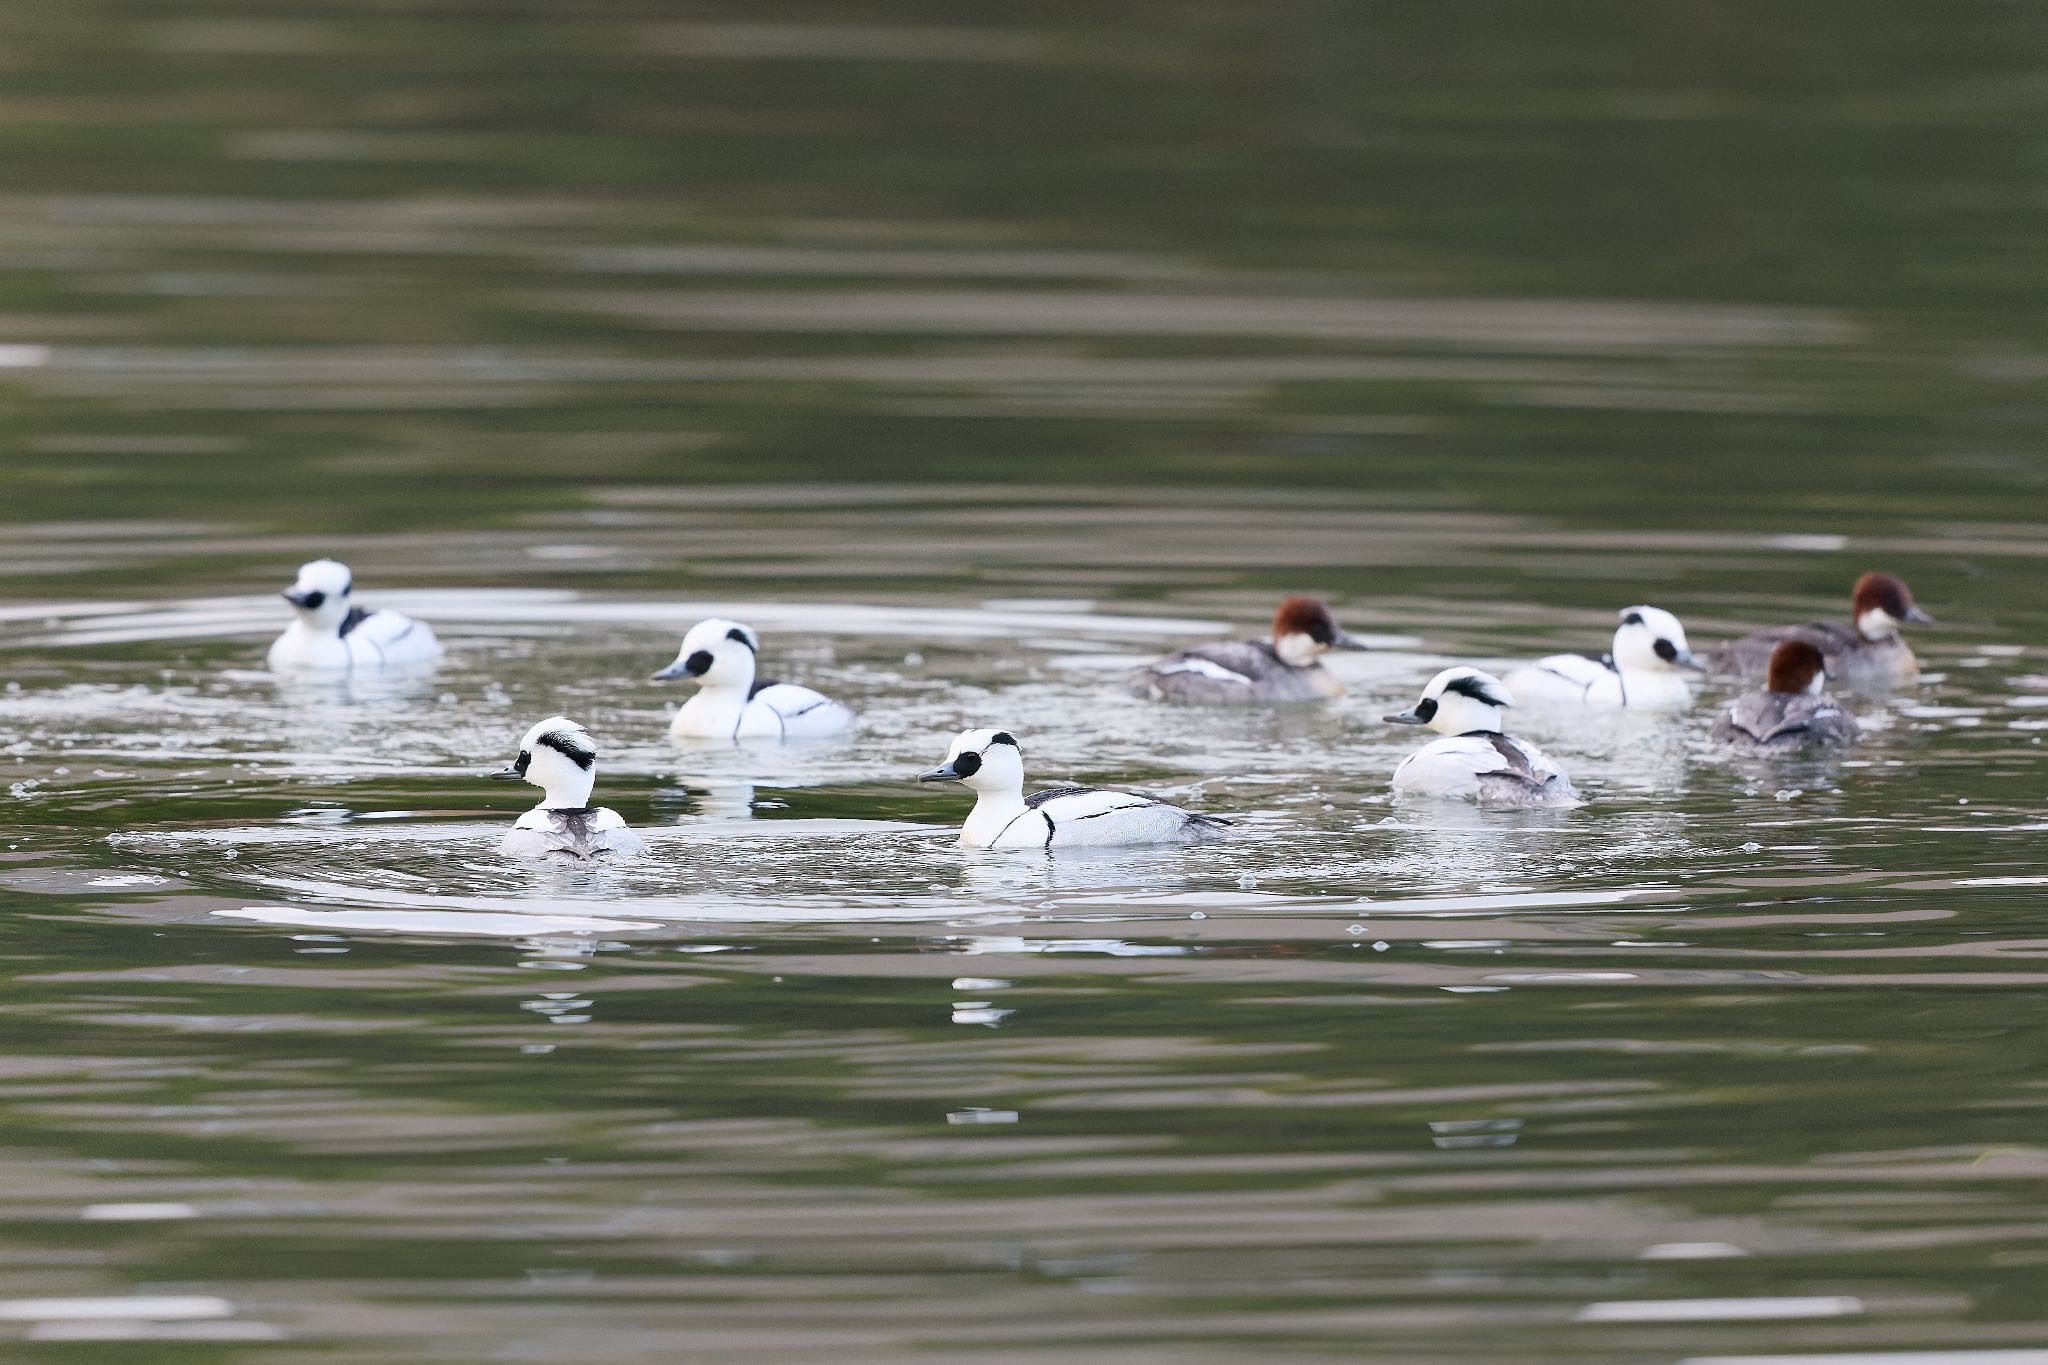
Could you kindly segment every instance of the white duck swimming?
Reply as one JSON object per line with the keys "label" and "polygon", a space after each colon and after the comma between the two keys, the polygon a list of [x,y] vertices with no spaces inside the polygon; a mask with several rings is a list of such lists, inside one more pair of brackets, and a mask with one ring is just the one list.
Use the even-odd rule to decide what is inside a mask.
{"label": "white duck swimming", "polygon": [[1395,793],[1461,799],[1499,807],[1542,807],[1575,805],[1578,799],[1565,772],[1533,745],[1501,733],[1501,709],[1514,705],[1514,699],[1498,679],[1478,669],[1461,666],[1445,669],[1430,680],[1413,709],[1384,717],[1390,723],[1426,726],[1442,735],[1402,761],[1391,777]]}
{"label": "white duck swimming", "polygon": [[352,603],[352,575],[347,566],[328,558],[303,564],[293,587],[281,595],[295,607],[296,618],[269,648],[268,663],[273,670],[302,669],[348,670],[421,665],[435,661],[443,652],[430,627],[394,611],[367,610]]}
{"label": "white duck swimming", "polygon": [[1737,697],[1717,720],[1712,734],[1716,741],[1733,748],[1751,752],[1780,752],[1808,748],[1841,747],[1855,742],[1861,733],[1857,719],[1824,693],[1826,675],[1822,651],[1809,641],[1793,639],[1779,642],[1771,653],[1766,688]]}
{"label": "white duck swimming", "polygon": [[1275,613],[1270,640],[1227,641],[1195,646],[1170,654],[1132,673],[1128,689],[1140,698],[1210,705],[1271,705],[1329,700],[1344,695],[1342,684],[1320,661],[1330,649],[1363,649],[1367,646],[1342,630],[1323,601],[1298,595],[1284,600]]}
{"label": "white duck swimming", "polygon": [[1070,786],[1024,795],[1021,750],[1015,738],[1006,731],[984,728],[964,731],[953,741],[943,765],[920,775],[920,782],[960,781],[976,793],[977,799],[963,826],[960,842],[969,847],[998,849],[1092,847],[1190,842],[1221,833],[1231,823],[1144,795],[1120,790]]}
{"label": "white duck swimming", "polygon": [[857,721],[854,711],[805,686],[756,679],[757,636],[748,626],[715,617],[693,626],[685,636],[675,661],[652,676],[655,682],[687,677],[699,680],[699,689],[678,711],[669,728],[675,739],[810,739],[835,737],[848,733]]}
{"label": "white duck swimming", "polygon": [[1690,705],[1693,695],[1682,671],[1704,671],[1691,652],[1683,626],[1671,613],[1648,605],[1624,609],[1608,655],[1556,654],[1511,670],[1504,682],[1525,704],[1676,711]]}
{"label": "white duck swimming", "polygon": [[509,855],[581,862],[637,856],[645,851],[645,844],[615,811],[588,805],[595,781],[596,745],[579,724],[557,715],[534,725],[522,739],[516,761],[489,776],[499,780],[521,780],[544,789],[543,800],[519,818],[499,847]]}

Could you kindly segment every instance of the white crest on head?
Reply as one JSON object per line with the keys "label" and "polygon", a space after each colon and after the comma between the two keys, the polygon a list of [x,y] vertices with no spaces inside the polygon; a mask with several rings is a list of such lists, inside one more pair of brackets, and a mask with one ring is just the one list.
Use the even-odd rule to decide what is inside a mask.
{"label": "white crest on head", "polygon": [[756,633],[744,624],[723,618],[709,618],[694,625],[685,635],[677,656],[678,663],[686,663],[699,653],[709,657],[709,666],[692,674],[706,687],[749,687],[756,676],[758,641]]}
{"label": "white crest on head", "polygon": [[964,755],[974,755],[973,771],[964,774],[959,778],[965,785],[977,791],[1021,790],[1024,773],[1020,746],[1011,732],[989,727],[964,730],[953,741],[947,752],[946,764],[958,768]]}
{"label": "white crest on head", "polygon": [[520,747],[525,750],[531,750],[547,735],[559,735],[565,743],[594,755],[596,751],[595,743],[582,725],[564,716],[557,715],[546,719],[532,726],[522,739]]}
{"label": "white crest on head", "polygon": [[564,716],[554,716],[537,723],[522,737],[517,764],[525,781],[545,790],[544,806],[571,808],[585,806],[595,785],[597,752],[594,741],[583,727]]}
{"label": "white crest on head", "polygon": [[1501,709],[1515,705],[1513,696],[1497,678],[1482,670],[1468,666],[1455,666],[1441,671],[1430,680],[1414,708],[1405,715],[1439,733],[1453,735],[1477,731],[1498,731],[1501,727]]}
{"label": "white crest on head", "polygon": [[1625,670],[1671,670],[1691,661],[1692,657],[1685,631],[1677,617],[1667,611],[1645,604],[1624,609],[1614,637],[1612,651],[1616,665]]}
{"label": "white crest on head", "polygon": [[323,625],[338,621],[345,617],[351,605],[352,573],[346,565],[331,559],[320,559],[305,563],[299,568],[296,580],[287,595],[302,618]]}

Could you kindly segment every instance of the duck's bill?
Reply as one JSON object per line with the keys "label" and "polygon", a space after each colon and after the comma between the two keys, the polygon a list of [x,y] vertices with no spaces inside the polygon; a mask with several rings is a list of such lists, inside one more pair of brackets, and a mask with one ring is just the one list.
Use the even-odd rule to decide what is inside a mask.
{"label": "duck's bill", "polygon": [[1701,673],[1708,672],[1707,667],[1692,654],[1688,652],[1677,657],[1674,661],[1674,666],[1683,670]]}
{"label": "duck's bill", "polygon": [[1382,717],[1385,722],[1402,725],[1414,725],[1419,726],[1428,723],[1413,709],[1399,713],[1389,714]]}
{"label": "duck's bill", "polygon": [[489,779],[502,781],[515,781],[522,780],[524,775],[516,766],[507,766],[501,769],[485,774]]}
{"label": "duck's bill", "polygon": [[309,593],[304,590],[294,588],[283,591],[280,595],[288,602],[295,607],[302,607],[306,605]]}
{"label": "duck's bill", "polygon": [[959,781],[961,776],[950,762],[923,773],[918,776],[917,780],[921,782]]}
{"label": "duck's bill", "polygon": [[658,682],[669,681],[689,676],[682,661],[677,661],[652,674],[650,680]]}
{"label": "duck's bill", "polygon": [[1346,632],[1339,631],[1332,644],[1333,648],[1343,650],[1364,651],[1372,648],[1366,642]]}
{"label": "duck's bill", "polygon": [[1936,625],[1935,618],[1916,606],[1909,607],[1903,619],[1909,623],[1928,625]]}

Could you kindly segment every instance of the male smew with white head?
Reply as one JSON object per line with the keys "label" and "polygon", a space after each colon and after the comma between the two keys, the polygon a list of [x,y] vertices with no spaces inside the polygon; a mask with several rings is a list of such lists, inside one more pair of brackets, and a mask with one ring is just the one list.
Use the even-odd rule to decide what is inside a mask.
{"label": "male smew with white head", "polygon": [[757,673],[758,637],[750,627],[735,621],[715,617],[696,624],[687,632],[674,661],[653,675],[653,682],[694,679],[698,689],[678,711],[670,726],[671,737],[681,740],[795,740],[837,737],[851,730],[856,719],[852,710],[805,686],[760,679]]}
{"label": "male smew with white head", "polygon": [[422,665],[438,658],[442,650],[429,626],[394,611],[364,609],[353,601],[353,575],[347,566],[329,558],[303,564],[292,587],[281,594],[294,607],[295,619],[271,646],[267,660],[274,670],[298,669],[347,670]]}

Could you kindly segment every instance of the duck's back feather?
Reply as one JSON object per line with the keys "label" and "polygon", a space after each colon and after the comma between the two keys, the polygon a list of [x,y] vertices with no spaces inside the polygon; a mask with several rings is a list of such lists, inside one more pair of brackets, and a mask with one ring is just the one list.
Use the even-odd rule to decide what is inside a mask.
{"label": "duck's back feather", "polygon": [[1488,805],[1539,806],[1575,804],[1577,798],[1569,779],[1559,767],[1531,743],[1494,732],[1478,732],[1436,739],[1405,759],[1394,771],[1393,786],[1397,792],[1477,801]]}
{"label": "duck's back feather", "polygon": [[635,856],[645,851],[644,841],[628,827],[622,817],[609,808],[536,808],[525,813],[503,840],[500,850],[513,856],[547,858],[565,861],[586,862]]}
{"label": "duck's back feather", "polygon": [[1320,663],[1298,668],[1283,661],[1268,643],[1257,641],[1224,641],[1180,650],[1133,672],[1128,682],[1129,691],[1140,698],[1208,705],[1248,705],[1315,701],[1341,695],[1342,687]]}
{"label": "duck's back feather", "polygon": [[1229,821],[1192,812],[1171,803],[1130,791],[1072,786],[1041,791],[1026,798],[1026,809],[1008,822],[988,844],[995,848],[1038,847],[1098,847],[1196,841],[1227,829]]}
{"label": "duck's back feather", "polygon": [[1830,698],[1803,693],[1751,692],[1735,699],[1717,720],[1713,732],[1716,741],[1746,750],[1783,750],[1809,747],[1835,747],[1855,742],[1861,730],[1854,717]]}

